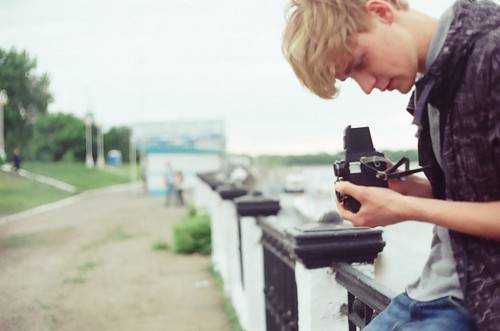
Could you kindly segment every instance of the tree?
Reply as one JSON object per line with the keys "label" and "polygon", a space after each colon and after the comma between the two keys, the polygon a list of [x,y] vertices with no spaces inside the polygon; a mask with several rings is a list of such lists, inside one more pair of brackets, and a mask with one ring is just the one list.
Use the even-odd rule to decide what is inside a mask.
{"label": "tree", "polygon": [[33,137],[30,147],[31,153],[35,159],[42,161],[83,161],[85,158],[85,124],[83,120],[71,114],[59,113],[50,113],[38,117],[33,129]]}
{"label": "tree", "polygon": [[129,161],[129,141],[131,132],[129,127],[122,126],[112,127],[109,131],[105,133],[104,138],[104,142],[105,154],[107,155],[108,151],[113,149],[121,151],[124,163]]}
{"label": "tree", "polygon": [[7,51],[0,49],[0,89],[5,89],[8,95],[9,101],[4,110],[6,153],[11,156],[14,148],[18,147],[25,148],[32,134],[32,127],[38,115],[46,113],[48,105],[53,99],[49,91],[49,79],[47,74],[38,75],[34,73],[37,65],[36,59],[31,58],[25,50],[19,52],[14,49]]}

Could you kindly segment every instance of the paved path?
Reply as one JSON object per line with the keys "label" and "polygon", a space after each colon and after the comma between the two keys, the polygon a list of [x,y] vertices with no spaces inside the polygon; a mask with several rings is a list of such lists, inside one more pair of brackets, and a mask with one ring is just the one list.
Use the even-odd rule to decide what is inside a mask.
{"label": "paved path", "polygon": [[166,251],[155,251],[151,247],[154,242],[161,240],[171,241],[171,227],[185,211],[180,208],[164,208],[162,199],[145,197],[139,190],[132,191],[100,193],[86,197],[77,203],[44,213],[0,225],[0,331],[72,330],[118,330],[225,331],[230,329],[223,310],[222,301],[209,271],[209,259],[198,255],[182,256]]}

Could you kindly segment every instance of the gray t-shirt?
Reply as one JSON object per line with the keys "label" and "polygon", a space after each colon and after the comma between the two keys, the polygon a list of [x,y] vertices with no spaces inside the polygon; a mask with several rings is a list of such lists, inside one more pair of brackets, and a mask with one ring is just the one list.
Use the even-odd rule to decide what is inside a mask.
{"label": "gray t-shirt", "polygon": [[[463,300],[463,295],[456,270],[448,229],[437,225],[433,227],[433,236],[430,255],[424,266],[421,276],[413,283],[407,286],[406,291],[409,297],[415,300],[422,301],[429,301],[448,296],[453,296]],[[454,16],[453,9],[451,8],[440,18],[438,26],[433,36],[427,56],[426,65],[428,69],[439,53],[444,43],[449,28]],[[429,104],[428,111],[432,145],[434,153],[438,162],[441,165],[439,119],[439,110]]]}

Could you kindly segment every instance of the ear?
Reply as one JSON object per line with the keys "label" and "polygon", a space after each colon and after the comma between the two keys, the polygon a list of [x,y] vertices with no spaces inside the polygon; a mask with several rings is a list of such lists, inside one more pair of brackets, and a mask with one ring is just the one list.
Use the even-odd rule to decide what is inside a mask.
{"label": "ear", "polygon": [[396,10],[391,4],[386,1],[382,0],[368,0],[365,5],[365,9],[370,13],[376,16],[380,20],[384,23],[391,24],[394,22],[395,10]]}

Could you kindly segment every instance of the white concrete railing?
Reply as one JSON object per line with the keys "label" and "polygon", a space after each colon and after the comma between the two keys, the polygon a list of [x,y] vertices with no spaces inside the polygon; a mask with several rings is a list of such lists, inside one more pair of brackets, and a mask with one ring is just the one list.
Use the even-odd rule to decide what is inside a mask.
{"label": "white concrete railing", "polygon": [[195,207],[203,209],[208,212],[211,220],[212,242],[212,261],[214,269],[220,274],[224,281],[224,290],[230,299],[237,313],[241,325],[245,330],[266,331],[263,267],[262,247],[260,242],[262,231],[253,217],[242,217],[241,222],[241,246],[243,254],[243,265],[244,275],[241,274],[239,250],[238,219],[234,203],[229,200],[224,200],[202,180],[198,179],[194,187],[194,201]]}
{"label": "white concrete railing", "polygon": [[[193,194],[194,205],[198,208],[202,208],[208,212],[211,220],[212,242],[212,260],[215,270],[219,272],[224,281],[224,288],[236,311],[242,328],[248,331],[274,331],[266,329],[266,306],[263,247],[262,242],[263,230],[259,224],[261,220],[254,217],[238,217],[235,205],[232,200],[223,200],[217,192],[209,187],[207,183],[197,178]],[[294,272],[297,291],[297,312],[298,326],[289,330],[312,331],[333,330],[344,331],[349,330],[344,308],[347,302],[347,292],[343,287],[336,283],[332,268],[328,267],[312,269],[306,267],[300,260],[296,258]],[[373,275],[373,265],[363,267],[365,272]],[[272,222],[276,217],[271,216],[266,218]],[[240,260],[240,244],[241,246],[241,263]]]}

